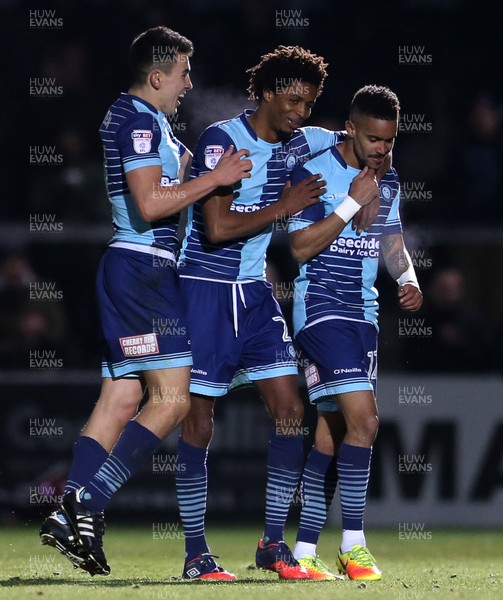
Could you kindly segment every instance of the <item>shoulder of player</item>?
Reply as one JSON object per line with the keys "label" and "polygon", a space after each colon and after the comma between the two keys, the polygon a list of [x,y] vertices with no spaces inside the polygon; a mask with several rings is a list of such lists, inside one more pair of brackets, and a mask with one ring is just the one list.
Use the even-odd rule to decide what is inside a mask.
{"label": "shoulder of player", "polygon": [[336,146],[332,146],[321,150],[312,155],[309,159],[304,165],[307,169],[314,173],[319,172],[325,173],[329,170],[333,170],[338,162],[334,156],[333,149]]}
{"label": "shoulder of player", "polygon": [[302,136],[307,143],[311,147],[325,148],[344,139],[346,132],[344,131],[333,131],[320,126],[304,126],[295,131],[294,139],[296,135]]}
{"label": "shoulder of player", "polygon": [[320,126],[302,126],[296,131],[301,132],[306,136],[312,135],[321,134],[329,136],[334,136],[334,134],[339,133]]}
{"label": "shoulder of player", "polygon": [[381,198],[382,198],[386,201],[390,201],[399,202],[399,196],[400,184],[396,170],[392,166],[384,175],[381,180],[379,184]]}
{"label": "shoulder of player", "polygon": [[325,177],[329,170],[331,169],[329,161],[331,160],[329,156],[330,148],[324,150],[317,153],[305,162],[296,166],[293,170],[290,177],[291,183],[296,183],[308,177],[313,174],[320,173]]}
{"label": "shoulder of player", "polygon": [[238,126],[241,124],[241,114],[232,118],[226,119],[219,121],[213,123],[206,127],[202,134],[203,135],[207,132],[219,131],[219,130],[229,134]]}
{"label": "shoulder of player", "polygon": [[162,132],[156,115],[149,111],[145,111],[131,110],[131,104],[130,109],[120,112],[115,112],[113,116],[117,123],[116,129],[118,133],[131,132],[134,130],[144,130],[151,131],[153,136],[154,134]]}
{"label": "shoulder of player", "polygon": [[386,172],[382,178],[381,183],[394,184],[399,184],[400,182],[398,174],[395,168],[394,167],[390,167],[390,169]]}
{"label": "shoulder of player", "polygon": [[237,147],[236,140],[220,125],[224,122],[218,122],[207,127],[201,134],[197,142],[194,154],[201,157],[206,156],[210,153],[213,154],[214,158],[218,158],[228,149],[231,144]]}

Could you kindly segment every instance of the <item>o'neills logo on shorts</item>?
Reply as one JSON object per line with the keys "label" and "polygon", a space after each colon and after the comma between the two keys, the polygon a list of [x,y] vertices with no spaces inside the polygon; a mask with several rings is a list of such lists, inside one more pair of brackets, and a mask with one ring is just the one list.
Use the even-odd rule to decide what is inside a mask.
{"label": "o'neills logo on shorts", "polygon": [[308,388],[320,382],[320,378],[319,375],[318,370],[315,364],[312,364],[306,368],[304,372],[305,372],[306,383]]}
{"label": "o'neills logo on shorts", "polygon": [[135,356],[145,356],[159,353],[159,349],[156,334],[154,333],[149,333],[136,336],[118,338],[123,352],[126,357]]}

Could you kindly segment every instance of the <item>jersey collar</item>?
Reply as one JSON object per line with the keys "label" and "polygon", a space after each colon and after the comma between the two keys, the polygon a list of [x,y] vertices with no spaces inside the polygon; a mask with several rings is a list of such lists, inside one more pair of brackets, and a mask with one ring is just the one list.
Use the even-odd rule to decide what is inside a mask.
{"label": "jersey collar", "polygon": [[342,156],[337,148],[338,144],[332,146],[331,149],[332,154],[334,157],[340,164],[344,169],[348,169],[348,165]]}
{"label": "jersey collar", "polygon": [[158,115],[162,117],[165,117],[164,113],[160,111],[153,105],[147,101],[140,97],[133,94],[122,92],[121,95],[122,97],[126,97],[141,103],[142,104],[151,112],[156,115]]}
{"label": "jersey collar", "polygon": [[239,117],[248,133],[254,140],[258,140],[258,136],[256,134],[255,130],[253,129],[248,121],[248,117],[254,113],[256,109],[245,109],[241,114]]}

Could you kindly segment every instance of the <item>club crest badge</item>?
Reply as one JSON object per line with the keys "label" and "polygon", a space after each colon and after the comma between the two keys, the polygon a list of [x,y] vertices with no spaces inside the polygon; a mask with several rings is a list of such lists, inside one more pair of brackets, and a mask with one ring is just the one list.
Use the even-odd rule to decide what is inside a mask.
{"label": "club crest badge", "polygon": [[387,185],[381,185],[380,192],[381,192],[381,196],[385,201],[389,202],[392,198],[392,192],[391,188]]}
{"label": "club crest badge", "polygon": [[150,152],[152,143],[153,133],[151,130],[132,130],[131,137],[133,141],[133,147],[134,151],[138,154],[146,154]]}
{"label": "club crest badge", "polygon": [[213,170],[216,166],[221,157],[224,153],[224,148],[219,145],[207,145],[204,150],[204,158],[205,166],[209,169]]}
{"label": "club crest badge", "polygon": [[297,162],[297,158],[296,158],[295,154],[288,154],[286,158],[285,163],[286,169],[287,171],[291,171],[295,166]]}

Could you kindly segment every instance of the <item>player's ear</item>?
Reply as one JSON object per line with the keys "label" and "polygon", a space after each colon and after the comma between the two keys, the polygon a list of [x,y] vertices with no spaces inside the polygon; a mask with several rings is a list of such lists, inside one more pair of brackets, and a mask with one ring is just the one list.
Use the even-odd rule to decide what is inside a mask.
{"label": "player's ear", "polygon": [[269,89],[264,88],[262,95],[263,100],[266,102],[270,102],[272,99],[274,95],[273,91]]}
{"label": "player's ear", "polygon": [[159,90],[161,86],[162,74],[162,72],[158,69],[153,69],[149,74],[148,79],[150,84],[155,90]]}
{"label": "player's ear", "polygon": [[355,135],[355,127],[354,123],[350,120],[346,120],[345,124],[345,128],[347,132],[349,137],[353,138]]}

